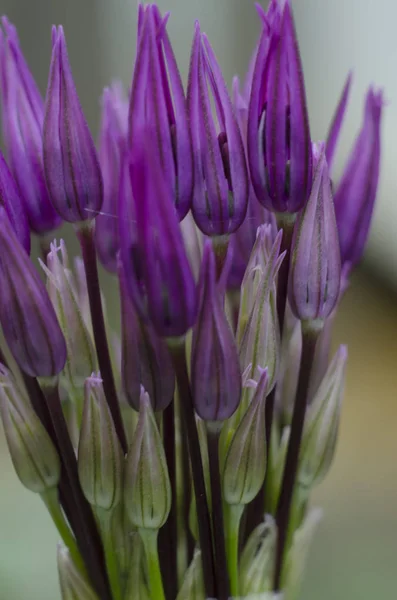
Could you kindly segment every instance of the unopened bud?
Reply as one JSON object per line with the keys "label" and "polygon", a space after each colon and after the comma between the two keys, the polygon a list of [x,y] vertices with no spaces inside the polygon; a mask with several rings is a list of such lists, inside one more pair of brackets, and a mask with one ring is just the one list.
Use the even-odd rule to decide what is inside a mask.
{"label": "unopened bud", "polygon": [[62,600],[98,600],[98,597],[92,589],[87,581],[76,567],[73,562],[68,549],[60,544],[58,547],[57,555],[58,569]]}
{"label": "unopened bud", "polygon": [[160,529],[167,520],[171,504],[171,489],[166,460],[164,450],[148,394],[143,391],[141,395],[141,403],[138,423],[127,458],[124,492],[124,499],[127,513],[132,523],[137,527],[145,529]]}
{"label": "unopened bud", "polygon": [[85,389],[85,400],[78,452],[78,467],[80,483],[84,494],[87,499],[93,506],[108,510],[115,508],[121,499],[123,463],[123,456],[110,411],[105,398],[101,379],[96,376],[92,376],[86,380]]}
{"label": "unopened bud", "polygon": [[250,594],[261,594],[272,590],[272,579],[274,568],[274,560],[277,532],[275,523],[271,516],[267,516],[264,521],[257,526],[251,534],[247,541],[241,557],[240,566],[240,577],[239,586],[240,594],[244,597]]}
{"label": "unopened bud", "polygon": [[185,574],[183,582],[177,597],[177,600],[205,600],[206,597],[204,588],[201,555],[201,551],[197,550],[196,551],[191,563]]}
{"label": "unopened bud", "polygon": [[11,457],[15,470],[22,484],[31,491],[40,494],[58,485],[60,476],[60,460],[57,452],[47,432],[34,411],[24,390],[19,387],[10,372],[1,365],[0,370],[0,412]]}

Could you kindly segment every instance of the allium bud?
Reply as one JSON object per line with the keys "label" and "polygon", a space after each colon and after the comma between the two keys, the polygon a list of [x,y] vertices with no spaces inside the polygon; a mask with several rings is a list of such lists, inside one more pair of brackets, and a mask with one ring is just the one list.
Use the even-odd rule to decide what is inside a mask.
{"label": "allium bud", "polygon": [[58,247],[55,240],[50,246],[50,251],[47,257],[47,265],[40,261],[42,267],[47,276],[47,289],[66,341],[67,349],[67,358],[63,374],[65,383],[71,392],[82,389],[86,378],[96,369],[96,357],[92,339],[84,320],[79,306],[76,285],[73,274],[70,268],[65,242],[61,239]]}
{"label": "allium bud", "polygon": [[261,375],[251,402],[231,440],[225,460],[223,474],[223,493],[225,501],[229,504],[245,505],[249,503],[255,498],[262,486],[265,477],[266,463],[265,416],[265,404],[267,388],[267,370],[264,370]]}
{"label": "allium bud", "polygon": [[311,141],[302,68],[290,4],[290,0],[286,0],[282,10],[278,2],[272,2],[271,7],[272,13],[269,25],[264,25],[258,49],[252,84],[248,122],[248,157],[252,183],[258,199],[268,210],[293,213],[299,211],[304,205],[310,193],[312,178],[312,160]]}
{"label": "allium bud", "polygon": [[59,578],[62,597],[62,600],[99,600],[96,594],[90,586],[86,579],[77,568],[73,562],[69,550],[65,547],[58,544],[57,557]]}
{"label": "allium bud", "polygon": [[[184,246],[182,236],[169,189],[164,180],[159,162],[151,139],[147,139],[147,132],[142,131],[142,144],[138,144],[132,153],[130,169],[136,223],[133,230],[128,231],[123,227],[120,231],[121,257],[130,293],[137,309],[143,318],[149,318],[158,335],[165,337],[176,337],[184,335],[195,321],[197,308],[196,287]],[[120,217],[129,212],[128,205],[126,210],[120,210]],[[123,201],[131,204],[131,199],[126,195]]]}
{"label": "allium bud", "polygon": [[328,472],[334,456],[337,439],[341,407],[343,396],[347,350],[345,346],[341,346],[335,355],[314,398],[312,403],[307,412],[300,455],[300,464],[298,478],[300,484],[308,489],[321,482]]}
{"label": "allium bud", "polygon": [[[206,235],[221,235],[233,233],[242,223],[246,214],[249,189],[248,175],[242,138],[229,94],[219,66],[214,53],[206,36],[202,34],[198,23],[196,23],[191,57],[188,87],[188,107],[191,126],[195,171],[195,181],[192,211],[197,225]],[[208,86],[211,90],[216,113],[216,119],[212,112]]]}
{"label": "allium bud", "polygon": [[198,317],[193,333],[191,364],[191,381],[194,405],[197,413],[202,419],[212,421],[222,421],[230,417],[235,411],[240,401],[241,391],[241,376],[238,353],[233,334],[224,311],[222,296],[217,288],[215,259],[211,243],[207,241],[204,248],[202,269],[200,283],[200,304]]}
{"label": "allium bud", "polygon": [[183,219],[190,208],[193,190],[193,156],[186,102],[182,81],[166,28],[168,17],[162,18],[156,5],[150,4],[141,9],[140,16],[141,21],[136,62],[132,87],[129,114],[129,138],[132,144],[136,143],[136,128],[141,129],[143,122],[151,132],[162,169],[163,177],[171,195],[179,220]]}
{"label": "allium bud", "polygon": [[156,334],[150,322],[146,323],[140,318],[127,292],[124,272],[120,266],[119,273],[121,309],[122,352],[121,359],[121,372],[123,391],[128,402],[135,410],[139,412],[140,404],[141,385],[148,392],[154,412],[163,410],[169,405],[173,398],[175,386],[175,376],[171,358],[165,341]]}
{"label": "allium bud", "polygon": [[119,245],[118,201],[120,176],[123,154],[125,150],[127,139],[128,115],[128,103],[121,84],[114,84],[109,88],[105,88],[102,99],[102,114],[99,147],[99,158],[102,172],[104,189],[104,198],[101,213],[96,217],[95,230],[95,238],[98,257],[104,267],[111,272],[117,272],[117,257]]}
{"label": "allium bud", "polygon": [[184,579],[176,600],[205,600],[206,596],[204,587],[201,558],[201,551],[196,549],[192,560],[185,574]]}
{"label": "allium bud", "polygon": [[330,181],[323,146],[320,146],[312,190],[308,202],[296,220],[292,245],[288,295],[291,307],[296,317],[304,321],[324,321],[331,313],[337,302],[339,295],[341,272],[340,256],[338,244],[338,236]]}
{"label": "allium bud", "polygon": [[161,438],[156,422],[148,394],[143,391],[141,397],[141,403],[138,423],[127,458],[124,491],[124,500],[127,513],[133,525],[139,528],[156,530],[162,527],[167,520],[171,505],[171,489],[166,460]]}
{"label": "allium bud", "polygon": [[240,567],[239,591],[242,596],[247,597],[251,594],[262,594],[271,590],[273,585],[274,557],[276,546],[277,532],[276,525],[272,517],[267,516],[264,521],[257,526],[251,534],[247,541],[241,556]]}
{"label": "allium bud", "polygon": [[6,218],[5,211],[0,206],[0,320],[7,343],[18,365],[25,373],[34,377],[50,377],[56,375],[63,369],[66,359],[66,344],[52,305],[44,285],[28,256],[20,245]]}
{"label": "allium bud", "polygon": [[290,434],[290,426],[285,426],[282,431],[280,440],[280,434],[276,427],[272,427],[270,443],[269,457],[266,474],[266,508],[271,515],[276,513],[280,493],[286,458]]}
{"label": "allium bud", "polygon": [[101,380],[99,376],[92,375],[85,383],[85,396],[83,416],[78,451],[78,470],[81,487],[86,498],[94,506],[106,510],[110,510],[117,506],[120,501],[122,489],[123,465],[124,460],[121,448],[110,411],[106,401]]}
{"label": "allium bud", "polygon": [[6,17],[2,17],[2,23],[5,33],[4,37],[0,34],[1,51],[0,56],[1,82],[0,90],[2,102],[2,119],[4,140],[10,167],[16,182],[28,217],[30,227],[36,234],[43,234],[56,228],[61,222],[51,203],[45,182],[43,162],[43,142],[42,133],[44,114],[44,103],[35,81],[31,74],[20,47],[16,30]]}
{"label": "allium bud", "polygon": [[354,266],[358,263],[362,256],[369,232],[378,186],[380,167],[380,133],[382,110],[384,103],[382,92],[370,88],[367,94],[362,128],[354,146],[342,177],[335,194],[335,209],[338,228],[341,257],[342,263]]}
{"label": "allium bud", "polygon": [[30,233],[27,219],[20,195],[15,182],[9,170],[1,151],[0,152],[0,207],[4,208],[5,214],[2,210],[2,218],[8,218],[19,242],[29,255],[30,252]]}
{"label": "allium bud", "polygon": [[56,486],[59,482],[61,469],[59,456],[47,432],[32,407],[24,389],[19,386],[13,376],[4,366],[0,364],[0,412],[3,423],[6,438],[14,468],[22,484],[31,491],[41,494]]}
{"label": "allium bud", "polygon": [[302,347],[302,334],[300,321],[296,320],[295,324],[289,332],[286,326],[283,332],[281,355],[280,370],[276,390],[275,402],[281,413],[283,423],[290,423],[298,384]]}
{"label": "allium bud", "polygon": [[43,149],[45,177],[52,204],[61,217],[66,221],[74,223],[93,219],[101,209],[103,200],[103,185],[101,172],[95,146],[83,113],[76,91],[68,58],[63,28],[59,25],[58,29],[53,27],[53,43],[51,64],[45,106],[45,115],[43,129]]}
{"label": "allium bud", "polygon": [[349,97],[352,80],[352,73],[350,72],[346,80],[332,121],[328,132],[326,144],[326,150],[325,150],[327,162],[330,171],[331,171],[337,145],[339,138],[340,132],[345,114]]}
{"label": "allium bud", "polygon": [[255,373],[257,366],[268,369],[268,394],[274,386],[278,371],[280,356],[280,336],[276,305],[276,290],[275,283],[278,271],[286,253],[280,254],[282,232],[278,233],[270,253],[263,262],[260,277],[247,321],[241,337],[240,348],[240,360],[241,368],[245,369],[251,363],[251,373]]}

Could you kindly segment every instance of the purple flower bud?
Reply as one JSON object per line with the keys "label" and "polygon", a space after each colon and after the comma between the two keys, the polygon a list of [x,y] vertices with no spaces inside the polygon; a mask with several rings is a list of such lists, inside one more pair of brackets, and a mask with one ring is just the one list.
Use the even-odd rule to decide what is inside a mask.
{"label": "purple flower bud", "polygon": [[60,225],[61,220],[51,204],[45,180],[43,162],[43,140],[42,133],[44,114],[44,103],[36,84],[33,78],[20,48],[15,28],[4,16],[2,22],[5,32],[5,36],[0,35],[0,42],[2,46],[0,56],[1,80],[2,116],[4,140],[10,167],[17,184],[27,215],[31,229],[38,234],[43,234],[54,229]]}
{"label": "purple flower bud", "polygon": [[0,150],[0,207],[5,208],[5,214],[2,210],[2,218],[8,219],[20,243],[29,255],[30,251],[30,233],[27,219],[17,187],[4,158]]}
{"label": "purple flower bud", "polygon": [[304,205],[309,195],[312,181],[312,163],[311,142],[302,68],[294,25],[289,0],[286,0],[282,13],[278,3],[274,3],[270,32],[269,27],[264,27],[258,49],[250,99],[248,125],[248,157],[253,187],[259,201],[269,210],[293,213],[299,211]]}
{"label": "purple flower bud", "polygon": [[95,232],[95,237],[98,256],[104,267],[111,272],[117,272],[117,255],[119,247],[118,203],[120,175],[123,154],[126,146],[128,121],[128,103],[121,84],[114,84],[109,88],[105,88],[102,99],[102,117],[99,150],[99,158],[103,177],[104,191],[104,198],[101,213],[96,217]]}
{"label": "purple flower bud", "polygon": [[158,337],[150,323],[144,323],[138,315],[126,288],[126,278],[120,265],[119,271],[121,310],[122,351],[121,360],[121,375],[124,394],[129,403],[135,410],[139,412],[140,403],[141,385],[150,396],[152,407],[155,412],[163,410],[169,405],[173,398],[175,385],[175,376],[171,358],[166,343],[162,338]]}
{"label": "purple flower bud", "polygon": [[[229,94],[215,55],[205,34],[201,34],[199,23],[196,24],[192,50],[188,86],[188,104],[191,127],[195,168],[195,185],[192,210],[197,225],[206,235],[220,235],[234,233],[242,223],[246,213],[249,189],[248,175],[242,138]],[[216,114],[216,118],[212,112],[209,90],[211,90]]]}
{"label": "purple flower bud", "polygon": [[183,220],[191,205],[193,190],[193,162],[192,149],[186,102],[182,81],[166,29],[167,15],[163,20],[156,5],[148,5],[140,9],[140,20],[138,35],[138,48],[132,88],[129,112],[129,138],[131,145],[136,144],[136,130],[141,128],[143,123],[151,132],[163,172],[163,176],[171,192],[179,220]]}
{"label": "purple flower bud", "polygon": [[347,78],[338,104],[327,136],[326,149],[326,157],[330,173],[331,171],[337,144],[339,139],[340,132],[345,114],[349,97],[352,79],[352,73],[350,72]]}
{"label": "purple flower bud", "polygon": [[193,398],[196,411],[201,418],[208,421],[222,421],[230,417],[235,411],[240,401],[241,391],[241,376],[238,353],[233,334],[231,330],[224,311],[222,296],[217,288],[215,259],[211,243],[207,241],[204,248],[202,268],[200,282],[200,307],[197,322],[193,331],[191,362],[191,379]]}
{"label": "purple flower bud", "polygon": [[319,148],[320,154],[318,158],[311,194],[306,206],[298,216],[295,226],[291,254],[291,263],[289,277],[289,300],[295,316],[304,321],[325,320],[331,313],[337,302],[339,295],[341,272],[341,268],[337,229],[331,187],[323,144]]}
{"label": "purple flower bud", "polygon": [[354,266],[358,263],[362,256],[367,239],[377,193],[380,167],[380,131],[382,111],[384,103],[382,91],[377,92],[371,87],[367,93],[362,128],[351,153],[350,157],[335,194],[335,208],[338,227],[342,263]]}
{"label": "purple flower bud", "polygon": [[56,375],[63,369],[66,359],[66,344],[49,297],[43,283],[28,256],[20,245],[6,218],[4,209],[0,207],[0,320],[6,341],[18,365],[25,373],[34,377],[50,377]]}
{"label": "purple flower bud", "polygon": [[101,209],[103,200],[103,182],[96,150],[77,95],[68,58],[63,28],[59,25],[58,30],[53,26],[53,42],[52,57],[45,106],[45,114],[43,130],[43,149],[45,177],[53,206],[64,220],[73,223],[93,219]]}
{"label": "purple flower bud", "polygon": [[142,145],[138,143],[130,158],[129,168],[132,188],[132,198],[125,197],[121,204],[128,205],[124,208],[120,207],[120,221],[124,220],[123,214],[128,214],[129,206],[131,211],[136,214],[136,222],[123,225],[120,232],[121,257],[130,293],[140,316],[149,319],[158,335],[162,337],[177,337],[185,334],[195,321],[197,308],[196,286],[185,249],[169,186],[165,182],[155,148],[146,131],[142,131]]}

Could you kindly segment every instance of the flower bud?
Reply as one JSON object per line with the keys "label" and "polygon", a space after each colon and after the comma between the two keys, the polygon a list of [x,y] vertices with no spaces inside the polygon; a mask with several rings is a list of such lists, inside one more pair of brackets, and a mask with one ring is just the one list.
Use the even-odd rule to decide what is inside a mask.
{"label": "flower bud", "polygon": [[201,551],[196,549],[192,560],[185,574],[184,579],[176,600],[206,600],[206,596],[204,587],[201,558]]}
{"label": "flower bud", "polygon": [[240,341],[240,360],[241,368],[245,369],[251,363],[251,374],[255,373],[258,366],[268,369],[268,394],[274,386],[278,371],[280,355],[280,336],[276,305],[276,290],[275,283],[277,274],[286,252],[280,254],[282,232],[278,233],[270,254],[263,262],[259,280],[250,312]]}
{"label": "flower bud", "polygon": [[141,23],[139,34],[137,55],[131,94],[129,113],[129,138],[134,145],[137,136],[136,130],[141,128],[144,122],[151,134],[162,171],[162,176],[169,190],[179,220],[183,219],[190,208],[193,190],[193,161],[191,137],[186,104],[182,81],[166,28],[168,17],[162,18],[156,4],[147,4],[141,11]]}
{"label": "flower bud", "polygon": [[128,103],[121,84],[114,84],[109,88],[105,88],[102,98],[102,114],[99,147],[99,157],[103,179],[104,197],[102,208],[95,221],[95,241],[99,259],[104,267],[111,272],[117,272],[117,257],[119,245],[118,200],[121,165],[127,142],[128,110]]}
{"label": "flower bud", "polygon": [[216,283],[216,272],[215,259],[210,240],[207,241],[204,248],[202,269],[200,281],[200,305],[198,317],[193,333],[191,364],[191,380],[193,399],[196,412],[202,419],[212,421],[222,421],[230,417],[235,411],[240,401],[241,391],[241,375],[238,354],[233,335],[226,317],[223,306],[223,300]]}
{"label": "flower bud", "polygon": [[[222,235],[232,233],[242,224],[246,214],[249,189],[248,175],[242,138],[229,94],[215,55],[205,34],[201,33],[199,24],[196,22],[191,58],[188,85],[188,107],[191,127],[195,170],[194,191],[192,210],[197,226],[207,235]],[[216,119],[212,112],[209,87],[212,93],[212,97],[215,107]]]}
{"label": "flower bud", "polygon": [[58,485],[61,469],[59,456],[47,432],[32,407],[24,389],[20,388],[11,374],[4,366],[0,364],[0,412],[3,423],[6,438],[14,468],[22,484],[31,491],[40,494]]}
{"label": "flower bud", "polygon": [[93,219],[101,209],[103,200],[103,182],[96,150],[77,95],[68,58],[63,28],[59,25],[58,29],[53,27],[53,43],[51,64],[45,106],[45,113],[43,129],[43,152],[45,177],[52,204],[63,220],[74,223]]}
{"label": "flower bud", "polygon": [[20,244],[29,255],[30,252],[30,233],[27,219],[20,195],[15,182],[9,170],[1,151],[0,152],[0,205],[4,210],[5,214],[1,218],[8,218],[14,232]]}
{"label": "flower bud", "polygon": [[123,465],[123,455],[111,414],[104,395],[102,381],[98,376],[93,375],[85,382],[85,396],[83,416],[78,451],[78,470],[81,487],[86,498],[93,506],[108,510],[113,509],[120,501],[122,489]]}
{"label": "flower bud", "polygon": [[256,388],[254,396],[249,406],[231,440],[225,460],[223,474],[223,493],[225,501],[229,504],[243,505],[248,504],[255,498],[262,486],[265,477],[266,465],[265,414],[265,405],[267,386],[267,370],[263,370]]}
{"label": "flower bud", "polygon": [[339,138],[340,132],[345,114],[349,97],[352,80],[352,73],[350,72],[346,80],[331,124],[328,132],[326,144],[326,150],[325,148],[327,163],[330,171],[331,171],[336,148]]}
{"label": "flower bud", "polygon": [[171,488],[164,450],[148,394],[143,391],[141,395],[141,403],[138,423],[127,458],[124,492],[124,501],[129,518],[134,526],[145,529],[160,529],[167,520],[171,505]]}
{"label": "flower bud", "polygon": [[285,426],[280,433],[274,425],[271,431],[269,457],[266,474],[266,488],[265,492],[266,502],[266,509],[271,514],[276,514],[277,506],[280,493],[290,435],[290,426]]}
{"label": "flower bud", "polygon": [[329,470],[335,452],[341,407],[343,397],[347,351],[346,346],[341,346],[335,355],[330,365],[307,413],[306,418],[300,455],[300,464],[298,478],[299,484],[309,488],[321,482]]}
{"label": "flower bud", "polygon": [[121,358],[121,372],[124,395],[129,403],[135,410],[139,412],[141,387],[142,385],[150,397],[152,407],[155,412],[164,410],[172,401],[175,387],[175,376],[171,358],[165,341],[156,334],[150,322],[145,323],[138,315],[126,288],[125,273],[120,265],[119,272],[121,308],[122,353]]}
{"label": "flower bud", "polygon": [[320,146],[311,195],[305,207],[298,216],[295,224],[292,245],[288,295],[290,304],[295,316],[304,321],[324,321],[331,313],[339,298],[341,271],[340,254],[338,244],[338,235],[330,182],[323,146]]}
{"label": "flower bud", "polygon": [[59,578],[62,597],[62,600],[98,600],[97,596],[87,581],[76,567],[73,562],[68,549],[60,544],[59,543],[57,551],[57,557]]}
{"label": "flower bud", "polygon": [[285,212],[294,213],[302,209],[309,195],[312,181],[312,162],[311,141],[302,68],[291,9],[290,0],[281,3],[271,2],[272,17],[264,26],[259,44],[253,77],[248,120],[248,159],[252,182],[258,200],[267,208],[276,212]]}
{"label": "flower bud", "polygon": [[34,377],[51,377],[58,374],[64,367],[66,359],[66,344],[52,305],[44,285],[28,256],[20,245],[6,218],[4,209],[0,208],[0,320],[8,346],[18,365],[25,373]]}
{"label": "flower bud", "polygon": [[251,534],[247,541],[241,556],[239,588],[240,594],[244,597],[253,594],[262,594],[272,590],[274,565],[274,558],[276,546],[277,532],[276,525],[272,517],[268,515],[263,522],[258,525]]}
{"label": "flower bud", "polygon": [[[29,69],[21,50],[16,30],[6,17],[2,17],[2,23],[5,33],[4,38],[0,40],[3,49],[0,54],[2,115],[4,141],[11,172],[15,179],[32,231],[40,235],[52,230],[59,226],[61,220],[51,204],[45,180],[43,162],[43,137],[42,133],[44,114],[44,103],[35,81]],[[17,204],[12,203],[16,210]]]}
{"label": "flower bud", "polygon": [[50,251],[47,257],[47,265],[40,260],[40,264],[47,276],[47,289],[63,333],[65,337],[67,348],[67,358],[63,374],[63,382],[72,393],[82,389],[86,378],[96,369],[96,359],[94,347],[90,332],[86,326],[78,303],[76,283],[70,267],[65,242],[61,239],[58,247],[55,240],[50,246]]}
{"label": "flower bud", "polygon": [[283,424],[290,424],[292,416],[293,409],[298,383],[301,357],[302,347],[302,340],[301,323],[297,319],[293,327],[289,332],[287,326],[284,327],[281,353],[280,370],[276,389],[275,404],[279,408],[282,418]]}

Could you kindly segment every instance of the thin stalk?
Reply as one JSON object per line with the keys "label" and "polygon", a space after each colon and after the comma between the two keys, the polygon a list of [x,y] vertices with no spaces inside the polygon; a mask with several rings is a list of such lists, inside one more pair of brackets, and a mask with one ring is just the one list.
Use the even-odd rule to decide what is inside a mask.
{"label": "thin stalk", "polygon": [[208,449],[212,504],[212,528],[214,543],[216,566],[216,570],[215,574],[218,600],[228,600],[230,593],[230,588],[227,564],[223,512],[223,505],[219,461],[219,427],[212,428],[210,424],[207,424]]}
{"label": "thin stalk", "polygon": [[176,445],[177,481],[177,494],[176,498],[177,510],[177,560],[178,582],[178,589],[182,586],[183,580],[187,569],[193,556],[194,548],[193,540],[189,526],[189,510],[191,498],[191,476],[188,445],[186,431],[181,422],[181,411],[179,395],[176,395],[175,400]]}
{"label": "thin stalk", "polygon": [[149,587],[152,600],[165,600],[165,597],[159,562],[157,543],[158,535],[158,530],[152,529],[139,529],[139,531],[143,544],[145,552],[148,572]]}
{"label": "thin stalk", "polygon": [[99,526],[102,536],[102,540],[105,553],[105,558],[107,571],[111,589],[112,591],[112,600],[122,600],[122,593],[119,566],[115,549],[113,546],[112,531],[111,527],[113,511],[108,511],[97,508],[96,510]]}
{"label": "thin stalk", "polygon": [[77,234],[81,247],[85,270],[93,331],[98,361],[106,399],[112,416],[117,434],[124,454],[126,454],[128,449],[115,383],[111,362],[102,304],[100,288],[93,225],[85,225],[77,229]]}
{"label": "thin stalk", "polygon": [[195,420],[193,400],[187,369],[185,351],[185,340],[177,340],[171,340],[169,346],[174,365],[180,397],[181,414],[187,437],[194,485],[198,522],[200,546],[202,555],[203,576],[207,597],[216,598],[215,581],[215,564],[212,543],[210,518],[206,493],[203,467],[198,435]]}
{"label": "thin stalk", "polygon": [[239,596],[239,570],[238,566],[239,550],[239,533],[241,520],[244,510],[244,505],[226,505],[225,516],[226,544],[226,549],[228,570],[230,581],[230,592],[232,597],[236,597]]}
{"label": "thin stalk", "polygon": [[159,549],[161,568],[163,575],[164,588],[167,600],[175,600],[177,593],[177,540],[176,485],[176,466],[175,443],[175,426],[174,401],[163,411],[163,442],[171,486],[172,500],[170,512],[167,521],[161,529],[159,535]]}
{"label": "thin stalk", "polygon": [[86,571],[85,566],[77,545],[75,537],[74,537],[62,511],[58,497],[58,492],[57,488],[53,488],[44,492],[41,497],[48,510],[56,528],[61,537],[62,540],[69,551],[75,565],[82,574],[86,576]]}
{"label": "thin stalk", "polygon": [[274,586],[276,591],[280,589],[284,554],[287,537],[291,506],[298,467],[299,456],[307,404],[308,388],[318,333],[318,331],[302,326],[302,352],[297,391],[292,418],[290,435],[285,465],[276,515],[276,521],[278,529],[278,534],[276,554],[275,579]]}

